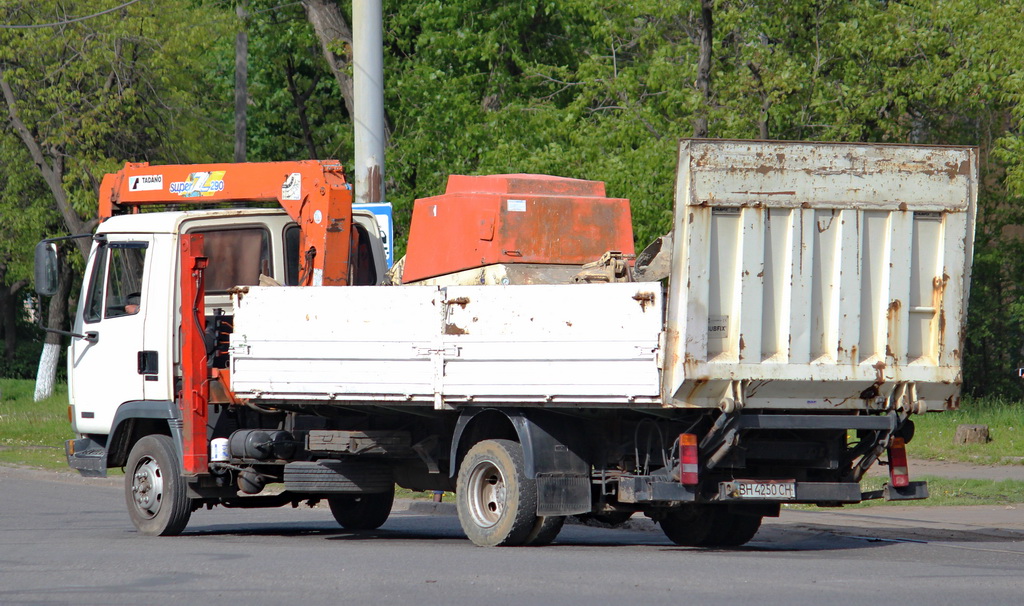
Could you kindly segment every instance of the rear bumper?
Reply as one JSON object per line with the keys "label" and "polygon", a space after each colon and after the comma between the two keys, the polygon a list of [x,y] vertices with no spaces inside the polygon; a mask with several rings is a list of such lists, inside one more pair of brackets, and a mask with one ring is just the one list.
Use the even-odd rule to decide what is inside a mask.
{"label": "rear bumper", "polygon": [[919,500],[929,498],[929,493],[926,481],[915,481],[910,482],[908,486],[900,488],[886,484],[882,490],[865,492],[863,496],[863,500],[878,499],[883,498],[887,501]]}
{"label": "rear bumper", "polygon": [[775,503],[782,504],[851,504],[874,499],[884,499],[888,501],[919,500],[929,496],[926,482],[912,482],[906,488],[897,488],[887,485],[881,490],[862,492],[860,484],[855,482],[795,482],[795,498],[779,499],[755,499],[736,496],[731,482],[720,482],[717,495],[711,498],[698,498],[699,491],[697,487],[687,486],[663,476],[624,476],[619,479],[618,500],[623,503],[639,503],[662,504],[677,502]]}

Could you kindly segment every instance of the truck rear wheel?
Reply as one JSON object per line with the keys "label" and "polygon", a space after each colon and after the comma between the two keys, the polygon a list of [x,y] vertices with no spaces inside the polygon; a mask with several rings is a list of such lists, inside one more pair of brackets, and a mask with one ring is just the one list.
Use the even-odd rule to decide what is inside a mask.
{"label": "truck rear wheel", "polygon": [[337,496],[329,497],[328,503],[333,516],[342,527],[348,530],[374,530],[383,525],[389,517],[394,502],[394,487],[392,483],[391,490],[379,493]]}
{"label": "truck rear wheel", "polygon": [[125,494],[128,511],[133,524],[142,533],[148,535],[171,536],[181,534],[191,517],[191,501],[187,496],[185,483],[182,477],[179,460],[170,437],[165,435],[148,435],[139,440],[131,450],[125,468]]}
{"label": "truck rear wheel", "polygon": [[[473,543],[480,546],[505,546],[524,545],[529,538],[538,539],[540,532],[540,521],[536,515],[537,493],[535,481],[526,477],[522,445],[508,440],[485,440],[474,445],[463,459],[457,481],[457,511],[462,528]],[[535,529],[539,532],[531,537]]]}
{"label": "truck rear wheel", "polygon": [[523,544],[527,546],[542,546],[550,544],[559,534],[565,522],[566,516],[543,516],[536,518],[535,526]]}
{"label": "truck rear wheel", "polygon": [[751,540],[760,528],[762,516],[756,515],[746,515],[729,511],[724,505],[690,504],[669,513],[660,523],[666,536],[678,545],[710,547],[734,547],[742,545]]}
{"label": "truck rear wheel", "polygon": [[700,504],[689,504],[676,509],[668,511],[660,521],[661,528],[666,536],[677,545],[688,546],[703,546],[708,538],[711,531],[712,524],[716,521],[716,511],[711,506]]}
{"label": "truck rear wheel", "polygon": [[759,529],[762,521],[762,515],[746,515],[730,512],[722,508],[716,514],[707,537],[703,544],[707,546],[736,547],[747,543],[755,536]]}

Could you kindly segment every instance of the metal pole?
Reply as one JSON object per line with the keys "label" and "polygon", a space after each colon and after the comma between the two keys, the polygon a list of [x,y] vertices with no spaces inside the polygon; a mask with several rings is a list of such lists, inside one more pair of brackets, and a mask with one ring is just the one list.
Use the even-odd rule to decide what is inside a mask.
{"label": "metal pole", "polygon": [[385,131],[383,85],[382,0],[353,0],[353,58],[355,172],[355,201],[361,204],[385,201],[383,182],[384,172]]}
{"label": "metal pole", "polygon": [[241,0],[236,7],[236,12],[239,22],[240,29],[236,36],[235,57],[235,125],[234,162],[245,162],[247,147],[247,106],[248,96],[247,83],[248,61],[248,23],[247,0]]}

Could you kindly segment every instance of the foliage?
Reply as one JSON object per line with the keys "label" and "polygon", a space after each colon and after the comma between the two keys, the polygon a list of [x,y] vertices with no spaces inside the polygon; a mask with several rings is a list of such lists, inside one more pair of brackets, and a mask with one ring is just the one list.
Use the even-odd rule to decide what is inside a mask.
{"label": "foliage", "polygon": [[[1023,0],[785,0],[719,0],[715,1],[710,101],[695,88],[700,0],[518,0],[384,1],[386,104],[393,130],[385,171],[387,196],[396,206],[397,253],[402,253],[414,198],[440,194],[450,173],[538,172],[605,181],[609,195],[631,199],[637,245],[642,246],[670,228],[677,140],[692,134],[695,115],[707,115],[713,137],[978,145],[982,168],[972,296],[964,364],[967,392],[1024,397],[1014,369],[1024,365],[1024,286],[1021,202],[1024,191],[1024,32],[1019,24]],[[351,121],[299,3],[247,0],[248,20],[240,23],[230,0],[178,3],[142,0],[112,14],[54,28],[0,31],[0,66],[20,97],[16,107],[37,138],[66,164],[61,183],[83,219],[92,218],[98,176],[128,161],[200,162],[229,159],[235,31],[244,26],[249,34],[249,158],[256,161],[325,156],[352,165]],[[56,232],[57,215],[45,205],[25,205],[48,197],[16,139],[5,129],[0,132],[0,228],[21,234],[0,245],[11,251],[8,283],[23,275],[30,241]],[[9,1],[0,10],[5,23],[47,22],[109,8],[100,0]],[[340,2],[341,13],[349,14],[350,2]]]}
{"label": "foliage", "polygon": [[312,27],[298,3],[284,4],[271,0],[261,0],[249,4],[250,17],[248,21],[250,66],[249,71],[249,134],[248,157],[250,161],[277,161],[307,158],[334,159],[341,158],[347,160],[353,156],[351,125],[335,82],[324,60]]}
{"label": "foliage", "polygon": [[[220,13],[187,3],[138,2],[115,13],[54,27],[0,30],[0,64],[17,100],[15,111],[47,154],[63,161],[63,186],[75,210],[86,220],[95,216],[97,184],[104,173],[117,169],[126,160],[173,163],[202,161],[225,156],[222,132],[226,116],[205,93],[218,75],[204,58],[226,39],[227,21]],[[99,1],[45,1],[8,3],[3,10],[4,23],[48,23],[70,15],[91,14],[110,7]]]}
{"label": "foliage", "polygon": [[[26,29],[0,28],[0,78],[4,86],[3,109],[10,118],[0,133],[0,227],[10,227],[13,237],[0,246],[0,264],[8,270],[0,281],[0,287],[15,285],[27,275],[33,243],[44,237],[86,232],[96,216],[96,193],[103,174],[117,169],[127,160],[171,163],[225,158],[224,139],[219,134],[228,116],[207,93],[218,75],[207,55],[225,38],[227,19],[196,4],[140,1],[108,14],[78,21],[71,17],[100,13],[111,6],[99,0],[7,2],[0,9],[3,24],[58,24]],[[81,254],[69,257],[80,271],[87,244],[77,241]],[[9,311],[18,301],[0,306]]]}
{"label": "foliage", "polygon": [[[42,348],[42,337],[35,331],[20,331],[20,338],[17,340],[11,360],[7,361],[6,357],[0,357],[0,377],[14,379],[32,379],[36,377],[38,364]],[[66,376],[66,370],[58,366],[58,373]]]}
{"label": "foliage", "polygon": [[9,130],[1,129],[0,134],[0,233],[5,234],[0,240],[0,263],[5,266],[3,280],[8,284],[32,278],[32,247],[56,220],[56,213],[47,198],[46,187],[37,171],[33,170],[31,158],[21,142]]}
{"label": "foliage", "polygon": [[[555,11],[546,2],[484,3],[469,1],[454,3],[393,3],[386,18],[390,63],[387,79],[388,108],[398,117],[388,164],[389,197],[398,207],[398,221],[406,220],[413,197],[440,193],[447,173],[542,172],[606,181],[610,195],[631,198],[637,243],[641,246],[670,228],[675,141],[691,133],[692,120],[703,102],[694,85],[698,2],[562,2]],[[908,1],[895,3],[793,0],[784,3],[736,0],[716,2],[710,131],[714,137],[799,139],[979,145],[982,173],[971,320],[966,336],[965,381],[969,393],[1022,395],[1014,370],[1024,362],[1024,311],[1019,230],[1024,181],[1019,126],[1024,66],[1018,52],[1024,34],[1018,26],[1021,3],[990,0]]]}

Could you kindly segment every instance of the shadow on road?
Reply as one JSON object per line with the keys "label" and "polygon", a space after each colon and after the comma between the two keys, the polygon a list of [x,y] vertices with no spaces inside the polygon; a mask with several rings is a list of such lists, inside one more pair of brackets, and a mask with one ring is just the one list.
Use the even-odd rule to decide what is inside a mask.
{"label": "shadow on road", "polygon": [[[766,524],[754,539],[745,546],[733,548],[698,548],[674,546],[654,527],[648,530],[595,528],[576,525],[566,526],[554,544],[545,549],[632,547],[656,547],[660,550],[715,553],[824,552],[877,548],[909,543],[967,543],[976,545],[1024,542],[1024,536],[997,528],[974,528],[966,530],[920,527],[883,528],[864,525],[837,525],[791,524]],[[219,524],[193,527],[186,530],[182,537],[236,536],[241,537],[305,537],[344,542],[385,541],[422,542],[453,541],[469,543],[455,520],[441,516],[400,516],[391,519],[383,528],[371,531],[348,531],[328,522],[311,523],[307,521],[242,524]]]}
{"label": "shadow on road", "polygon": [[808,531],[825,533],[863,540],[881,542],[917,542],[921,543],[942,542],[969,543],[1024,543],[1024,534],[993,527],[974,527],[967,529],[938,528],[925,526],[915,527],[911,526],[895,528],[888,528],[873,526],[845,525],[839,526],[807,524],[801,524],[797,527]]}

